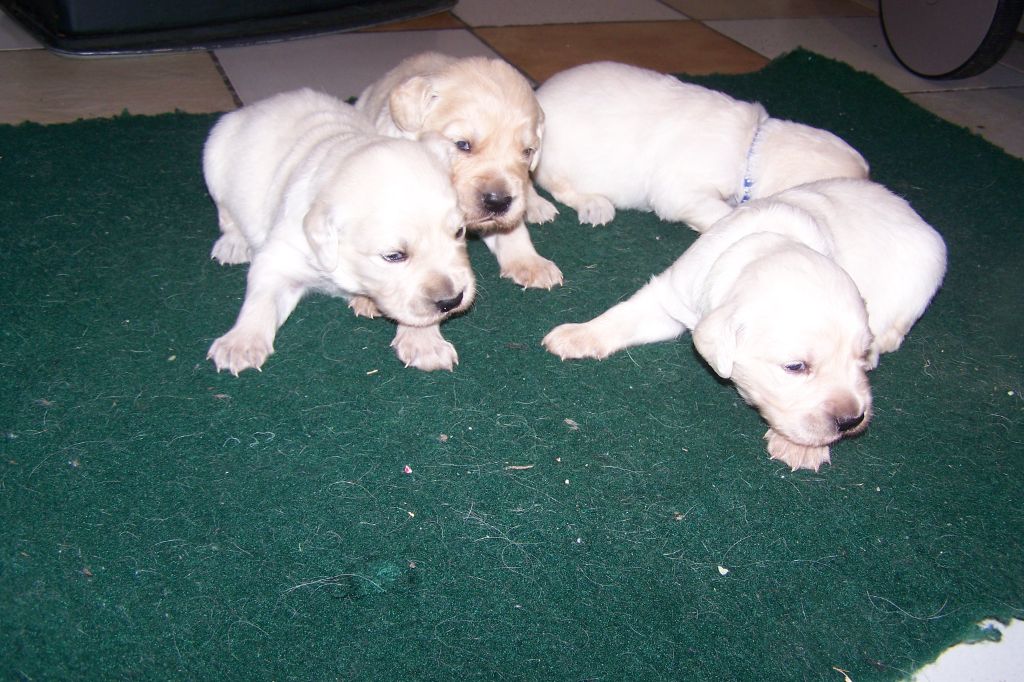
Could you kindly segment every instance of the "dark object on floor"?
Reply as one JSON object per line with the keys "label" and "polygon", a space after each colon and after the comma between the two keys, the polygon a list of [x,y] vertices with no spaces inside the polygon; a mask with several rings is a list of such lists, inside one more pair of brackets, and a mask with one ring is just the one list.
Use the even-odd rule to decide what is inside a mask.
{"label": "dark object on floor", "polygon": [[204,0],[159,0],[152,2],[121,2],[117,0],[0,0],[0,7],[55,51],[77,54],[135,53],[209,48],[277,40],[358,29],[378,24],[428,15],[452,8],[456,0],[387,0],[372,2],[356,2],[351,0],[226,0],[219,2]]}
{"label": "dark object on floor", "polygon": [[950,0],[939,2],[932,0],[881,0],[880,17],[886,40],[892,52],[904,67],[919,76],[935,79],[960,79],[980,74],[999,61],[1012,44],[1024,10],[1024,0]]}

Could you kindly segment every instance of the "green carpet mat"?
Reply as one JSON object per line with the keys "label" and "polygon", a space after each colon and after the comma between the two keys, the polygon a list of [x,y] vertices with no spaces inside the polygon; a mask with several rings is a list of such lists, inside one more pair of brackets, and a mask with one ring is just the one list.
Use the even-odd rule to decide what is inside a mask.
{"label": "green carpet mat", "polygon": [[337,298],[310,297],[289,318],[262,373],[217,374],[204,356],[211,341],[232,326],[244,289],[245,267],[220,267],[208,258],[218,227],[200,172],[200,151],[214,116],[177,115],[0,128],[0,430],[0,676],[6,679],[236,679],[240,680],[429,679],[764,679],[879,680],[899,679],[966,635],[985,617],[1019,617],[1024,607],[1022,365],[1024,162],[918,108],[872,77],[803,51],[781,57],[757,74],[694,79],[742,98],[761,100],[774,115],[830,128],[865,153],[876,178],[904,196],[947,238],[951,263],[945,286],[898,353],[886,356],[872,376],[877,416],[864,436],[835,446],[832,467],[795,473],[768,459],[761,438],[766,425],[696,357],[689,338],[633,349],[601,362],[559,362],[539,341],[555,324],[595,316],[665,267],[695,239],[691,231],[637,212],[622,212],[611,227],[579,226],[572,211],[532,231],[539,251],[562,266],[567,284],[557,291],[523,291],[500,277],[481,242],[470,244],[481,292],[471,313],[444,326],[462,361],[453,374],[404,369],[387,346],[395,330],[388,321],[356,319]]}

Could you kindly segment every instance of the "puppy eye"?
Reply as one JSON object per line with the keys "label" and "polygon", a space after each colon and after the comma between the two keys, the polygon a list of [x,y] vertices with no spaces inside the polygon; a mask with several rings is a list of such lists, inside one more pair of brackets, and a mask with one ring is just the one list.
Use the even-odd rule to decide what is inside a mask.
{"label": "puppy eye", "polygon": [[537,151],[533,148],[526,148],[523,152],[523,156],[525,160],[529,161],[535,153]]}
{"label": "puppy eye", "polygon": [[400,251],[396,251],[383,254],[381,256],[386,262],[393,263],[399,263],[405,261],[407,258],[407,253]]}
{"label": "puppy eye", "polygon": [[461,151],[467,153],[471,152],[472,146],[470,142],[466,140],[458,140],[453,144]]}
{"label": "puppy eye", "polygon": [[466,228],[462,225],[457,231],[455,235],[455,240],[460,240],[464,238],[466,233]]}
{"label": "puppy eye", "polygon": [[807,372],[808,370],[806,363],[802,362],[792,362],[792,363],[783,364],[783,368],[786,372],[794,374],[802,374]]}

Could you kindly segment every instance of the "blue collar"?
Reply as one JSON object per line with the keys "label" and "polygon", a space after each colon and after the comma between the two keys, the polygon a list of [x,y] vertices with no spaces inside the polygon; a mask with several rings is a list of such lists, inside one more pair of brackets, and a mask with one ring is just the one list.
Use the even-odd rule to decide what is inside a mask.
{"label": "blue collar", "polygon": [[746,167],[742,185],[743,191],[738,204],[742,204],[747,202],[751,199],[752,189],[754,182],[752,175],[751,165],[751,161],[762,132],[762,127],[760,124],[755,131],[747,154],[746,163]]}

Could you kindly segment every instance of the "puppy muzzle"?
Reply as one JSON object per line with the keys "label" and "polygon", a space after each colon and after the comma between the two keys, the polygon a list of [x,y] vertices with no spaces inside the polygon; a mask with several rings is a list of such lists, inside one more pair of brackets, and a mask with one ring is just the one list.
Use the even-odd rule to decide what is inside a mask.
{"label": "puppy muzzle", "polygon": [[478,178],[464,187],[464,193],[459,198],[467,217],[467,226],[481,232],[505,232],[516,228],[523,219],[525,211],[525,202],[522,195],[521,184],[507,178]]}
{"label": "puppy muzzle", "polygon": [[436,308],[442,313],[446,314],[458,308],[462,303],[464,296],[464,292],[461,291],[451,298],[435,301]]}
{"label": "puppy muzzle", "polygon": [[866,406],[862,409],[858,407],[850,410],[840,410],[828,409],[813,415],[809,415],[793,428],[780,422],[769,421],[772,428],[796,444],[812,447],[827,446],[843,438],[855,436],[866,430],[871,417],[870,406]]}

